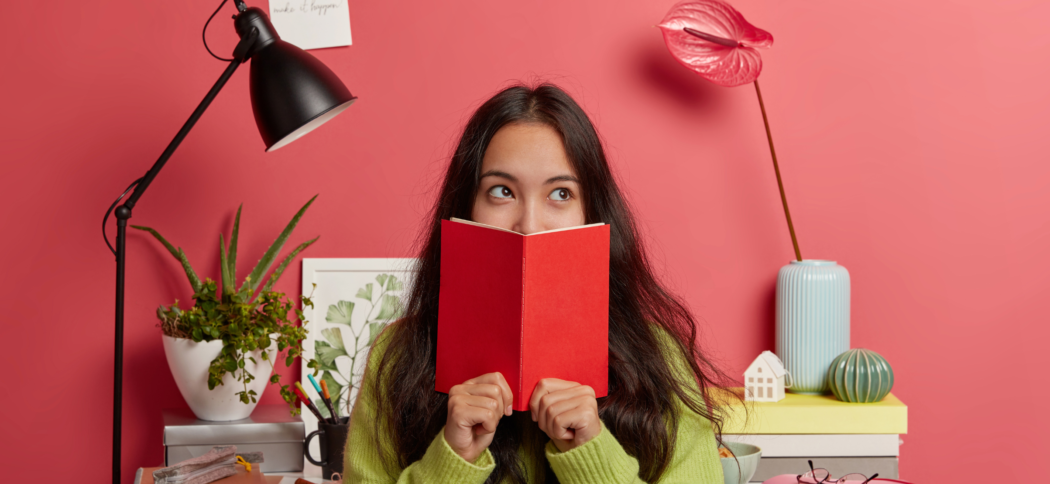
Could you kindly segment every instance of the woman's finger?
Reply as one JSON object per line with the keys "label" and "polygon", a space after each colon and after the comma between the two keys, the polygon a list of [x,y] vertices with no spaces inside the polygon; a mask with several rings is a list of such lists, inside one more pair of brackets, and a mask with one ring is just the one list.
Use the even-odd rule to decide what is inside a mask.
{"label": "woman's finger", "polygon": [[596,412],[586,404],[582,404],[557,415],[551,420],[550,425],[556,438],[562,440],[573,440],[582,434],[591,435],[597,433],[593,431],[595,426],[599,425]]}
{"label": "woman's finger", "polygon": [[[585,411],[590,411],[590,402],[594,399],[586,395],[580,395],[572,398],[560,400],[549,405],[542,411],[540,419],[542,423],[540,427],[545,427],[544,431],[552,438],[561,439],[571,439],[572,434],[565,431],[568,429],[576,429],[573,425],[577,421],[573,418],[577,416],[581,408]],[[580,424],[585,426],[586,422],[581,421]]]}
{"label": "woman's finger", "polygon": [[509,385],[506,380],[500,372],[493,372],[468,380],[465,384],[489,384],[497,386],[502,394],[502,401],[506,407],[500,411],[508,415],[512,414],[513,393]]}
{"label": "woman's finger", "polygon": [[469,384],[466,383],[454,386],[449,392],[449,396],[463,394],[467,395],[482,396],[498,400],[502,400],[503,396],[501,389],[497,385],[491,384]]}
{"label": "woman's finger", "polygon": [[[534,421],[538,421],[543,418],[543,412],[551,405],[559,401],[565,400],[581,396],[588,396],[593,399],[595,395],[593,388],[584,385],[576,384],[572,386],[537,396],[538,392],[534,392],[533,399],[536,403],[530,406],[530,410]],[[541,391],[546,391],[546,389],[541,389]]]}
{"label": "woman's finger", "polygon": [[490,408],[486,408],[482,406],[475,406],[467,404],[457,404],[454,408],[449,418],[458,426],[464,429],[469,429],[473,428],[475,434],[481,435],[495,432],[498,424],[499,418],[502,414],[497,412]]}
{"label": "woman's finger", "polygon": [[538,421],[541,402],[545,397],[548,398],[547,402],[551,403],[549,395],[555,393],[568,389],[582,386],[579,383],[550,378],[539,380],[530,399],[530,403],[529,407],[532,414],[532,421]]}
{"label": "woman's finger", "polygon": [[485,396],[465,395],[457,395],[458,402],[462,402],[462,404],[489,409],[497,413],[502,417],[502,410],[498,400]]}

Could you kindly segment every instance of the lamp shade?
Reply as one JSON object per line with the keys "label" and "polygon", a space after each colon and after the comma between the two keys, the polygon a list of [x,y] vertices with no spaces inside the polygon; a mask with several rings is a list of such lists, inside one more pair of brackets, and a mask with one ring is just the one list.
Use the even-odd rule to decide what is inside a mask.
{"label": "lamp shade", "polygon": [[251,57],[250,80],[251,101],[257,126],[268,152],[281,148],[323,124],[350,106],[356,99],[334,73],[315,57],[301,49],[278,38],[253,53]]}

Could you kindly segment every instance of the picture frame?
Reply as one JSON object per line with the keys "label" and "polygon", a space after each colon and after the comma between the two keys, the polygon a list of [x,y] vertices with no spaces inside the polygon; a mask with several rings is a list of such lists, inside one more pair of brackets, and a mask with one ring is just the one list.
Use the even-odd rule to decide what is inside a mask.
{"label": "picture frame", "polygon": [[[303,345],[303,362],[315,358],[321,365],[316,381],[326,381],[337,413],[343,417],[349,416],[359,391],[367,360],[369,350],[379,332],[401,315],[402,298],[407,296],[415,274],[416,258],[303,258],[302,263],[302,295],[311,299],[314,308],[303,306],[304,323],[309,331]],[[327,407],[313,391],[313,387],[306,376],[314,371],[302,365],[300,382],[323,416],[330,415]],[[308,409],[302,408],[302,417],[307,435],[317,429],[317,419]],[[318,442],[316,438],[311,444],[313,455],[319,455]],[[320,469],[306,461],[304,470]]]}

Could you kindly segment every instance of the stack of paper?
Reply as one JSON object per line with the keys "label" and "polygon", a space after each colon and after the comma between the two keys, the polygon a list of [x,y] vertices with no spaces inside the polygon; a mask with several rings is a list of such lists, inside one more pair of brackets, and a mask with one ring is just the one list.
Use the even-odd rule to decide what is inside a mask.
{"label": "stack of paper", "polygon": [[752,444],[762,448],[762,459],[751,482],[760,482],[780,474],[801,474],[809,470],[807,460],[812,460],[815,467],[827,469],[835,479],[849,473],[861,473],[869,476],[875,473],[887,478],[897,478],[899,474],[899,457],[900,435],[907,433],[907,407],[891,393],[882,402],[863,404],[842,402],[829,395],[803,395],[787,393],[784,400],[777,402],[745,402],[747,413],[739,404],[732,406],[723,433],[724,440]]}

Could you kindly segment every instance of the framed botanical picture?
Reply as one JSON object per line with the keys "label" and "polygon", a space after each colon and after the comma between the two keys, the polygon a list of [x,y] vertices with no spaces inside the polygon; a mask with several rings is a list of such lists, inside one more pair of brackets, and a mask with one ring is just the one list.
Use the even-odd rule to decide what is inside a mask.
{"label": "framed botanical picture", "polygon": [[[302,263],[302,294],[312,300],[314,308],[304,307],[303,311],[309,333],[303,344],[303,360],[316,359],[321,365],[317,380],[326,382],[336,411],[341,417],[349,416],[360,387],[370,347],[381,330],[401,316],[403,297],[407,296],[409,286],[413,280],[416,259],[402,258],[303,258]],[[329,411],[316,393],[306,376],[314,371],[304,365],[302,369],[301,383],[322,414],[327,417]],[[317,429],[317,418],[307,409],[303,407],[302,416],[308,434]],[[316,438],[311,444],[313,455],[320,455]],[[307,469],[313,467],[307,462]]]}

